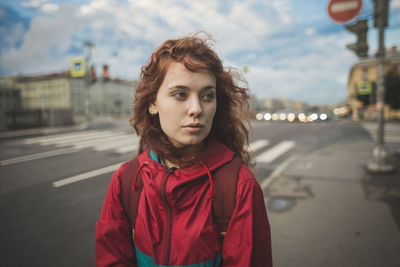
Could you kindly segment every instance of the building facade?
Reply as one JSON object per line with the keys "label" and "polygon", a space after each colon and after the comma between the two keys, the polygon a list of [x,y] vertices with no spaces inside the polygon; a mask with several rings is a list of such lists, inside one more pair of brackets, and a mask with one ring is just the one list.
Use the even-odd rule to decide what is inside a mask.
{"label": "building facade", "polygon": [[42,124],[36,126],[51,125],[62,125],[80,122],[90,116],[102,115],[109,116],[129,116],[132,111],[133,95],[137,82],[115,79],[100,80],[91,84],[84,78],[71,78],[69,72],[62,72],[43,75],[11,77],[0,77],[0,112],[2,112],[3,124],[16,124],[17,121],[23,122],[25,120],[20,117],[32,116],[33,113],[42,118],[35,119]]}
{"label": "building facade", "polygon": [[[376,116],[376,87],[378,75],[378,70],[377,72],[379,61],[375,58],[367,58],[369,59],[362,60],[353,65],[349,73],[348,86],[348,98],[352,113],[353,120],[368,119],[374,119]],[[400,74],[400,53],[397,49],[397,47],[393,47],[386,51],[384,72],[387,73],[391,70],[393,70]],[[384,109],[385,119],[400,119],[400,111],[394,110],[385,104]],[[399,94],[400,92],[400,84],[399,86]]]}

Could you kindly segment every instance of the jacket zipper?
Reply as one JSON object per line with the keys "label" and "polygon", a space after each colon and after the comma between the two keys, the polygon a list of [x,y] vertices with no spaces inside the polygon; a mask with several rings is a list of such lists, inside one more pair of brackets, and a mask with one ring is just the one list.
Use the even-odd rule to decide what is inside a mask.
{"label": "jacket zipper", "polygon": [[171,244],[170,246],[171,241],[172,223],[172,213],[171,208],[167,201],[166,196],[165,189],[167,180],[170,174],[171,175],[175,170],[175,168],[169,168],[165,177],[163,181],[162,188],[162,197],[166,208],[167,214],[167,230],[166,232],[167,236],[164,249],[164,257],[163,257],[165,265],[168,265],[169,263],[170,252]]}

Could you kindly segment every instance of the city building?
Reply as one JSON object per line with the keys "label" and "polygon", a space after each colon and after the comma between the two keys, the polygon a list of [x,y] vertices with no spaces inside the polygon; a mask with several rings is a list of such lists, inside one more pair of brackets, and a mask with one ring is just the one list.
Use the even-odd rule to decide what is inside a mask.
{"label": "city building", "polygon": [[117,79],[99,79],[94,82],[89,82],[84,78],[72,78],[69,72],[61,72],[42,75],[9,77],[0,77],[0,124],[5,124],[10,128],[20,128],[37,126],[60,125],[65,125],[83,121],[89,116],[105,115],[106,116],[129,116],[132,111],[133,95],[137,82]]}
{"label": "city building", "polygon": [[[376,116],[376,96],[377,72],[379,61],[375,58],[367,58],[369,59],[362,60],[353,65],[350,71],[348,81],[348,98],[352,113],[353,120],[368,119],[374,119]],[[400,53],[395,46],[386,51],[385,60],[385,66],[384,70],[386,74],[391,70],[393,70],[400,74]],[[388,105],[384,106],[385,119],[400,119],[400,111],[391,109]],[[399,94],[400,92],[400,84],[399,86]]]}

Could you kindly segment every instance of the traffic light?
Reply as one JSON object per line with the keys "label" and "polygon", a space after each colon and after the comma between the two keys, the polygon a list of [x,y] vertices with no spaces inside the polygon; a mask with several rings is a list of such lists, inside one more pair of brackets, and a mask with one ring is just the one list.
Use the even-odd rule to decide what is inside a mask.
{"label": "traffic light", "polygon": [[94,65],[91,65],[90,67],[89,76],[89,80],[91,84],[95,83],[97,79],[96,76],[95,68]]}
{"label": "traffic light", "polygon": [[389,3],[389,0],[373,0],[374,2],[374,27],[378,28],[379,26],[379,22],[380,16],[383,16],[382,20],[383,22],[383,27],[386,27],[388,24]]}
{"label": "traffic light", "polygon": [[109,79],[109,69],[108,65],[103,65],[103,81],[108,81]]}
{"label": "traffic light", "polygon": [[357,36],[357,42],[353,44],[349,44],[345,47],[351,50],[352,50],[356,53],[358,57],[367,57],[368,55],[368,48],[367,37],[368,27],[367,20],[365,19],[363,20],[358,20],[355,24],[347,26],[346,27],[347,30],[356,34]]}

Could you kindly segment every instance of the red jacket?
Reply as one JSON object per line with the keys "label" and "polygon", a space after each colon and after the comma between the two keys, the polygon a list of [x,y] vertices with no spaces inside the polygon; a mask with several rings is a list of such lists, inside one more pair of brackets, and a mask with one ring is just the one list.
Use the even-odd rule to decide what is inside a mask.
{"label": "red jacket", "polygon": [[[110,183],[99,221],[96,226],[96,266],[139,266],[156,266],[185,266],[195,264],[199,266],[221,266],[222,255],[222,266],[235,266],[239,267],[254,266],[272,266],[270,229],[265,206],[263,193],[259,184],[251,172],[246,166],[242,165],[239,171],[237,186],[236,206],[222,244],[219,239],[219,234],[213,220],[212,201],[209,197],[211,188],[209,179],[205,178],[207,173],[205,166],[197,165],[169,171],[166,167],[151,159],[148,150],[138,156],[139,164],[144,165],[142,170],[143,188],[139,203],[137,220],[132,240],[132,232],[128,218],[121,204],[121,195],[120,180],[126,166],[126,162],[114,174]],[[234,153],[223,144],[217,141],[211,141],[207,146],[202,160],[211,172],[233,158]]]}

